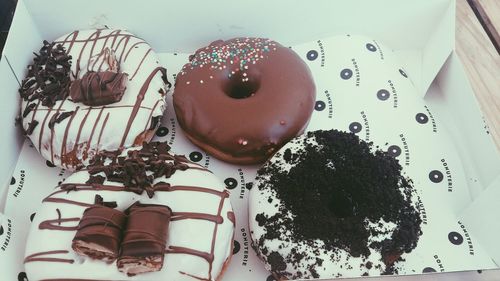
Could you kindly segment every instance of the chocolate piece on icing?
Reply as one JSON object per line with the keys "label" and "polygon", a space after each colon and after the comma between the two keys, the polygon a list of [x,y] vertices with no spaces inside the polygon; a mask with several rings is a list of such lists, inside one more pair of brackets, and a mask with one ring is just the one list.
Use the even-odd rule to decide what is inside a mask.
{"label": "chocolate piece on icing", "polygon": [[126,211],[128,215],[127,227],[123,238],[121,254],[117,262],[118,269],[129,276],[133,276],[137,274],[161,270],[163,263],[166,243],[169,223],[172,215],[172,211],[169,207],[162,205],[142,204],[137,202]]}
{"label": "chocolate piece on icing", "polygon": [[82,78],[76,80],[71,84],[70,91],[71,99],[75,102],[81,102],[86,105],[91,106],[99,106],[114,103],[120,101],[126,89],[126,82],[128,75],[125,73],[118,73],[110,71],[98,72],[91,71],[84,74]]}
{"label": "chocolate piece on icing", "polygon": [[122,212],[112,208],[116,206],[116,203],[103,201],[102,197],[96,195],[95,204],[85,210],[80,221],[76,234],[72,242],[72,248],[78,254],[87,256],[93,259],[97,259],[111,262],[118,257],[122,235],[121,233],[126,221],[126,215]]}

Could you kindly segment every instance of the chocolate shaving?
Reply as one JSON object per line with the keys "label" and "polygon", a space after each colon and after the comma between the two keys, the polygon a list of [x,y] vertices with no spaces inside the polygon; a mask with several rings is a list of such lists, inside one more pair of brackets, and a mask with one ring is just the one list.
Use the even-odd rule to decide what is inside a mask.
{"label": "chocolate shaving", "polygon": [[121,253],[117,263],[118,270],[125,273],[129,276],[133,276],[141,273],[157,271],[162,269],[165,252],[168,229],[172,213],[170,208],[163,205],[143,204],[137,202],[125,211],[128,218],[125,234],[123,239]]}
{"label": "chocolate shaving", "polygon": [[[35,57],[32,64],[28,66],[28,73],[26,79],[22,81],[19,91],[22,98],[26,101],[32,101],[37,99],[41,100],[43,106],[52,107],[56,101],[67,98],[70,81],[70,70],[71,66],[70,62],[71,58],[66,52],[61,44],[50,43],[44,41],[43,46],[40,50],[39,54],[34,53]],[[23,117],[26,117],[26,108]]]}
{"label": "chocolate shaving", "polygon": [[[90,162],[88,169],[89,174],[91,175],[87,183],[101,183],[95,181],[105,181],[95,174],[104,173],[106,180],[123,184],[126,190],[134,193],[141,194],[145,191],[150,198],[154,197],[155,187],[152,182],[157,178],[162,177],[170,178],[177,170],[185,170],[190,167],[185,163],[189,162],[184,156],[178,155],[174,156],[170,154],[170,146],[166,143],[153,142],[149,143],[143,143],[143,147],[139,150],[129,150],[126,157],[118,156],[121,152],[120,150],[116,151],[104,151],[96,155]],[[108,161],[112,163],[103,164]]]}
{"label": "chocolate shaving", "polygon": [[26,131],[25,132],[26,135],[31,135],[36,127],[39,123],[38,121],[34,120],[32,122],[28,123],[28,127]]}
{"label": "chocolate shaving", "polygon": [[56,114],[53,115],[49,121],[48,127],[51,129],[53,129],[55,124],[57,123],[58,124],[62,122],[65,119],[71,116],[74,112],[75,111],[67,111],[69,112],[64,112]]}
{"label": "chocolate shaving", "polygon": [[36,106],[36,104],[34,103],[29,104],[25,109],[24,109],[22,117],[25,118]]}
{"label": "chocolate shaving", "polygon": [[116,201],[104,201],[103,197],[97,194],[95,195],[94,204],[96,205],[100,205],[111,208],[116,208],[117,206],[117,205]]}
{"label": "chocolate shaving", "polygon": [[86,184],[103,184],[106,178],[105,177],[100,175],[95,175],[97,176],[90,176],[89,180],[86,181]]}

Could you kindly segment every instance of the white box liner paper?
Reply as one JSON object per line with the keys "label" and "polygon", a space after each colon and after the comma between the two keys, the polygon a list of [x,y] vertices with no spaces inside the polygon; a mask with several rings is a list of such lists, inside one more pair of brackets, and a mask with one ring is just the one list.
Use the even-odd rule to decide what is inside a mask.
{"label": "white box liner paper", "polygon": [[[496,268],[495,264],[468,229],[467,225],[457,219],[456,213],[470,203],[471,197],[461,161],[448,134],[447,130],[433,111],[420,96],[401,64],[396,60],[391,50],[375,40],[355,35],[343,35],[313,41],[291,47],[308,63],[315,79],[317,90],[317,99],[314,112],[307,130],[328,129],[334,128],[355,133],[363,140],[370,141],[380,149],[388,151],[398,158],[405,174],[413,180],[423,221],[422,228],[423,233],[416,249],[403,257],[407,261],[400,265],[399,274],[418,274],[424,272],[444,272]],[[30,142],[26,140],[9,186],[4,216],[0,216],[0,263],[3,268],[10,268],[2,280],[25,280],[26,276],[23,269],[24,246],[31,221],[42,200],[57,185],[71,174],[55,167],[41,157]],[[168,142],[176,153],[186,155],[190,160],[206,166],[222,179],[231,193],[231,198],[237,221],[235,232],[234,255],[223,280],[274,280],[251,248],[248,225],[247,198],[258,167],[230,165],[211,157],[186,139],[176,120],[169,94],[167,112],[163,118],[161,127],[157,130],[155,139]],[[188,60],[188,54],[175,53],[171,54],[159,53],[160,61],[167,69],[170,81],[175,81],[175,75]]]}

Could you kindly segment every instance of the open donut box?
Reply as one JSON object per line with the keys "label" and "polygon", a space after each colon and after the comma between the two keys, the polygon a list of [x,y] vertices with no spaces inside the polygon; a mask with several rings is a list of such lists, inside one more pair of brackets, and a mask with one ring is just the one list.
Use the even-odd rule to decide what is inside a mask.
{"label": "open donut box", "polygon": [[[427,105],[440,120],[452,140],[448,145],[454,148],[460,157],[467,183],[454,189],[465,189],[469,195],[467,200],[452,205],[460,225],[467,224],[466,237],[470,234],[486,251],[494,265],[500,265],[500,244],[497,239],[500,228],[500,156],[492,140],[460,61],[454,52],[455,0],[402,1],[398,0],[354,1],[262,1],[240,2],[234,1],[200,2],[195,0],[138,2],[110,0],[69,1],[57,0],[47,1],[19,0],[10,32],[0,63],[0,84],[6,98],[0,105],[0,130],[4,136],[0,150],[2,161],[0,165],[0,262],[0,280],[16,280],[23,269],[22,261],[25,237],[17,233],[12,225],[20,222],[11,220],[12,212],[5,209],[9,196],[16,192],[29,200],[30,195],[22,192],[25,174],[16,182],[13,176],[25,139],[14,122],[19,110],[19,83],[25,75],[27,66],[32,59],[32,53],[38,51],[44,39],[51,40],[73,30],[109,26],[127,29],[145,39],[159,53],[190,53],[213,40],[244,36],[269,37],[287,46],[349,32],[373,37],[392,47]],[[370,277],[374,280],[500,280],[500,270],[492,268],[466,268],[462,271],[450,272],[436,254],[428,263],[437,273],[393,276]],[[241,253],[231,261],[247,271],[260,264],[248,264]],[[254,280],[253,275],[241,275]],[[252,252],[245,243],[242,247]],[[465,250],[472,245],[464,243]],[[18,211],[26,206],[16,206]]]}

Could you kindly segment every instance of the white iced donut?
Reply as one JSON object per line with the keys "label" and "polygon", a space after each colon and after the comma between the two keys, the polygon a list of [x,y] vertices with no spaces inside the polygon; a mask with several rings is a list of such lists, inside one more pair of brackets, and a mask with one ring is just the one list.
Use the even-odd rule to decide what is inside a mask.
{"label": "white iced donut", "polygon": [[249,197],[249,225],[256,252],[277,279],[298,279],[346,277],[354,277],[395,273],[403,255],[415,249],[421,233],[420,227],[421,221],[411,196],[413,191],[411,183],[401,175],[401,168],[396,159],[384,152],[371,150],[370,145],[353,134],[331,130],[309,132],[292,140],[271,158],[259,171]]}
{"label": "white iced donut", "polygon": [[[154,142],[139,148],[131,148],[120,154],[106,153],[99,155],[87,169],[76,172],[44,199],[32,223],[26,247],[25,258],[25,268],[30,280],[165,280],[219,280],[230,259],[232,252],[235,218],[225,186],[214,174],[202,167],[190,162],[183,157],[167,153],[168,145]],[[79,254],[72,247],[72,242],[83,220],[84,211],[93,206],[97,194],[105,201],[116,201],[114,210],[123,211],[135,204],[153,204],[167,206],[172,211],[166,241],[162,241],[165,247],[163,265],[159,271],[138,274],[130,265],[120,269],[119,264],[121,257],[111,262]],[[166,222],[145,219],[141,221],[148,227],[154,228]],[[136,168],[146,162],[144,174]],[[126,234],[130,230],[123,226],[121,231]]]}
{"label": "white iced donut", "polygon": [[93,29],[95,30],[76,31],[61,37],[50,43],[45,41],[42,48],[28,68],[28,73],[20,88],[22,127],[41,155],[55,165],[72,170],[87,164],[93,155],[102,150],[114,150],[140,144],[151,139],[166,106],[164,98],[171,85],[166,78],[166,69],[160,66],[157,56],[148,43],[127,31],[115,29]]}

